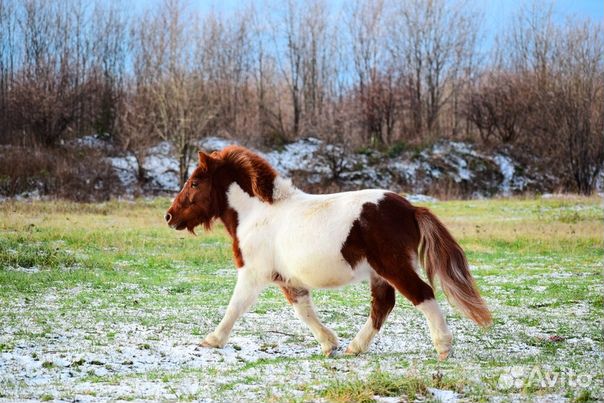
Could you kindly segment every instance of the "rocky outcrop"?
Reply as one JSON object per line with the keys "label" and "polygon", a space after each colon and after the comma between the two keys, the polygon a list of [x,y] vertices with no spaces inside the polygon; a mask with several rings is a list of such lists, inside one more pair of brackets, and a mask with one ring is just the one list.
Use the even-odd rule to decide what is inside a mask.
{"label": "rocky outcrop", "polygon": [[[508,195],[526,192],[550,192],[556,187],[555,181],[542,175],[528,173],[506,152],[487,154],[476,149],[472,144],[452,141],[441,141],[426,149],[419,151],[412,150],[384,153],[373,150],[350,152],[339,146],[327,144],[316,138],[307,138],[289,144],[281,149],[265,152],[259,151],[283,176],[292,177],[297,186],[310,191],[319,192],[368,188],[382,188],[415,194],[425,194],[464,197],[488,197],[496,195]],[[149,150],[148,156],[143,165],[148,180],[143,184],[137,184],[135,159],[131,156],[113,157],[109,158],[126,189],[133,189],[139,186],[142,193],[174,192],[178,190],[177,162],[173,156],[172,147],[167,143],[160,143]],[[233,141],[210,136],[199,143],[200,148],[210,151],[222,148]]]}

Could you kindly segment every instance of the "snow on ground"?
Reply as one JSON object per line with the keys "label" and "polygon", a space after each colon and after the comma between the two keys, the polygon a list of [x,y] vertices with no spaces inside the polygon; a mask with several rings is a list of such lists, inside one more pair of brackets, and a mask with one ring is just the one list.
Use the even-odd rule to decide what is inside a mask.
{"label": "snow on ground", "polygon": [[[173,157],[174,153],[173,146],[169,143],[164,141],[149,149],[147,158],[145,160],[143,166],[147,173],[148,178],[152,181],[152,187],[169,191],[179,191],[179,185],[178,177],[179,167],[177,160]],[[197,160],[194,158],[190,165],[190,169],[195,167]]]}
{"label": "snow on ground", "polygon": [[71,144],[78,146],[96,149],[103,150],[110,150],[111,148],[110,144],[102,137],[104,136],[96,135],[88,135],[76,139],[71,142]]}
{"label": "snow on ground", "polygon": [[[364,322],[369,308],[369,295],[366,283],[331,292],[356,300],[360,296],[366,299],[367,306],[350,307],[345,304],[326,304],[320,293],[315,300],[321,317],[340,337],[340,347],[334,358],[322,358],[318,344],[287,305],[248,313],[236,324],[232,338],[224,349],[200,349],[197,344],[217,323],[224,309],[186,304],[175,306],[125,304],[125,299],[109,299],[65,309],[60,304],[74,294],[93,295],[94,290],[86,288],[53,290],[36,301],[16,299],[3,308],[4,323],[0,341],[0,398],[37,399],[47,395],[57,399],[95,401],[127,399],[166,400],[202,396],[210,401],[257,401],[268,391],[277,396],[302,395],[305,385],[324,387],[326,381],[346,380],[353,376],[364,378],[379,368],[397,377],[425,370],[423,362],[435,359],[425,319],[405,301],[398,304],[367,354],[350,358],[342,358],[343,350]],[[441,371],[450,375],[461,374],[464,379],[481,384],[487,379],[500,377],[499,367],[520,362],[540,362],[544,340],[561,327],[572,327],[575,338],[560,341],[555,359],[545,364],[549,367],[573,366],[581,368],[596,368],[604,358],[597,341],[592,338],[594,324],[586,315],[578,315],[569,310],[572,306],[548,306],[547,301],[537,298],[544,306],[536,310],[532,307],[502,305],[499,299],[487,299],[498,321],[489,332],[483,332],[441,302],[455,339],[453,354]],[[484,288],[512,281],[512,276],[503,275],[482,277],[480,266],[474,270]],[[432,397],[444,402],[455,402],[459,396],[451,390],[429,389]],[[131,284],[125,288],[142,301],[146,295],[165,292]],[[544,285],[557,282],[546,273],[533,275]],[[39,324],[39,318],[51,318],[52,328]],[[553,394],[554,401],[560,399],[560,395]]]}
{"label": "snow on ground", "polygon": [[467,181],[471,180],[473,176],[471,171],[468,168],[468,164],[467,159],[463,156],[468,156],[477,157],[478,155],[469,144],[457,142],[441,142],[436,144],[435,144],[431,151],[426,151],[425,156],[434,155],[438,155],[446,161],[453,167],[455,167],[457,172],[452,174],[452,177],[455,182]]}
{"label": "snow on ground", "polygon": [[454,403],[458,401],[458,394],[453,391],[447,390],[443,390],[435,388],[428,388],[428,392],[437,400],[443,403]]}

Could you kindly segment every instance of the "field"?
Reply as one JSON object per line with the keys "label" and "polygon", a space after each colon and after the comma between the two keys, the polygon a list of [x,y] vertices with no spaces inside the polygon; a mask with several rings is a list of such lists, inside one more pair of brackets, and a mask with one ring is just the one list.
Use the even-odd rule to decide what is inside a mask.
{"label": "field", "polygon": [[218,224],[212,234],[199,231],[198,237],[170,230],[161,218],[170,201],[164,199],[110,202],[102,204],[74,204],[66,202],[0,202],[0,399],[130,400],[285,401],[387,402],[466,399],[470,401],[549,400],[590,401],[604,398],[602,318],[604,285],[602,274],[604,219],[600,198],[559,197],[427,203],[451,229],[465,249],[478,284],[494,314],[494,325],[484,332],[452,310],[438,293],[454,336],[454,351],[446,362],[438,362],[423,317],[402,297],[368,353],[357,357],[343,356],[342,351],[365,321],[370,308],[367,283],[313,294],[320,317],[340,336],[341,350],[332,358],[322,357],[317,343],[275,286],[267,289],[252,310],[236,324],[231,340],[223,350],[197,349],[197,343],[219,322],[237,277],[226,234]]}

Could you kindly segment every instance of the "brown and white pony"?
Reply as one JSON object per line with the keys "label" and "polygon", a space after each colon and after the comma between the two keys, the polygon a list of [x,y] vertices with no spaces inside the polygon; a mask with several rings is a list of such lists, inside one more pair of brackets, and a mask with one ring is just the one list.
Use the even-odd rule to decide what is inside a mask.
{"label": "brown and white pony", "polygon": [[279,286],[301,320],[306,323],[326,354],[330,355],[339,344],[336,335],[318,320],[310,296],[311,289],[339,287],[363,279],[370,279],[372,298],[371,313],[365,324],[345,350],[350,354],[365,352],[395,304],[395,288],[426,316],[433,342],[440,359],[446,359],[451,348],[452,336],[434,296],[433,288],[421,279],[418,273],[418,261],[423,265],[431,285],[437,276],[446,296],[461,312],[481,326],[488,326],[491,322],[490,312],[475,286],[464,252],[445,227],[427,208],[413,206],[401,196],[385,190],[365,190],[323,195],[307,194],[293,186],[290,181],[279,176],[266,161],[249,150],[238,146],[230,146],[211,154],[199,152],[199,164],[175,199],[165,216],[167,223],[177,230],[188,229],[191,233],[198,224],[209,230],[214,219],[221,219],[232,238],[234,258],[238,269],[237,283],[223,319],[214,331],[201,342],[204,347],[224,347],[235,322],[254,302],[261,291],[271,283]]}

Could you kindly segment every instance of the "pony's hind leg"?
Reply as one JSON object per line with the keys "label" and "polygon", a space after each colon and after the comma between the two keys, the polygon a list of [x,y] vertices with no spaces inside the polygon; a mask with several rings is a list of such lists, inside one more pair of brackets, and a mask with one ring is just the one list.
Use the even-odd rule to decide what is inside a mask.
{"label": "pony's hind leg", "polygon": [[436,350],[439,355],[439,359],[443,360],[447,358],[451,349],[452,339],[452,334],[448,328],[444,317],[437,302],[436,302],[432,288],[420,278],[416,271],[415,263],[418,259],[407,258],[397,262],[374,262],[373,266],[379,274],[383,277],[408,299],[426,318],[433,343]]}
{"label": "pony's hind leg", "polygon": [[426,300],[416,305],[416,308],[422,312],[426,318],[433,343],[439,355],[439,360],[445,360],[448,356],[450,352],[452,340],[452,335],[448,328],[444,317],[438,304],[434,298]]}
{"label": "pony's hind leg", "polygon": [[345,354],[359,354],[367,351],[373,339],[380,329],[395,304],[395,290],[391,285],[375,273],[372,273],[371,280],[371,286],[372,302],[370,315],[364,325],[354,338],[346,349]]}
{"label": "pony's hind leg", "polygon": [[321,323],[316,314],[314,308],[309,291],[303,288],[280,286],[287,300],[293,307],[297,316],[308,326],[314,336],[319,341],[323,353],[328,356],[332,354],[334,350],[338,347],[339,342],[337,336],[329,329]]}

